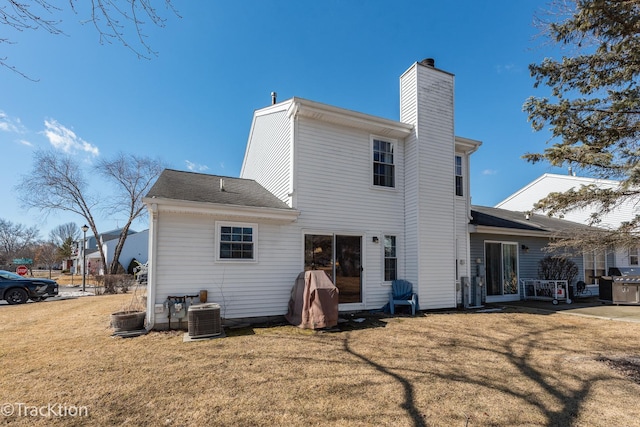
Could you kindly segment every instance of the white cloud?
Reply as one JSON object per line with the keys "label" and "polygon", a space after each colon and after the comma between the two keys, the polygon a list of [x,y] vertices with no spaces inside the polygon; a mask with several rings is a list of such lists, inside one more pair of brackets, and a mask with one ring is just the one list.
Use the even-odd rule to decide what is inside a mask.
{"label": "white cloud", "polygon": [[90,154],[95,157],[99,155],[99,148],[84,140],[78,136],[70,129],[53,119],[51,120],[45,120],[45,128],[44,134],[48,139],[50,143],[53,147],[66,153],[84,152]]}
{"label": "white cloud", "polygon": [[33,147],[33,143],[32,143],[29,141],[22,139],[18,141],[21,144],[29,147]]}
{"label": "white cloud", "polygon": [[499,171],[490,169],[486,169],[482,171],[482,175],[497,175]]}
{"label": "white cloud", "polygon": [[0,110],[0,131],[15,133],[25,133],[26,131],[25,127],[22,124],[19,118],[13,119],[8,116],[5,112]]}
{"label": "white cloud", "polygon": [[209,167],[205,165],[201,165],[190,161],[185,159],[185,163],[188,170],[192,171],[196,171],[200,172],[205,171],[209,169]]}
{"label": "white cloud", "polygon": [[511,64],[499,64],[495,67],[498,74],[516,72],[520,71],[519,70],[519,68],[515,66],[517,65]]}

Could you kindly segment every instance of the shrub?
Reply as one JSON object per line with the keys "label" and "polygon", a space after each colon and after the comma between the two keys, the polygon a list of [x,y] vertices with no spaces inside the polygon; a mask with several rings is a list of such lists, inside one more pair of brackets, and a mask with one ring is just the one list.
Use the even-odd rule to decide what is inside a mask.
{"label": "shrub", "polygon": [[106,294],[127,293],[133,284],[134,280],[132,276],[125,274],[114,274],[110,275],[105,275],[96,277],[96,282],[103,288],[103,292]]}
{"label": "shrub", "polygon": [[539,261],[538,266],[538,278],[545,280],[566,280],[570,285],[577,276],[579,272],[578,267],[575,262],[565,257],[557,256],[547,256]]}

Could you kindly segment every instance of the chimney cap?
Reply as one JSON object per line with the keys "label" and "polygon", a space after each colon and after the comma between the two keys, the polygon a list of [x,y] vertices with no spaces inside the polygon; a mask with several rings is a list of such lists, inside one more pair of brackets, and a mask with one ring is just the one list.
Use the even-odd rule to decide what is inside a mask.
{"label": "chimney cap", "polygon": [[421,61],[421,64],[431,67],[435,67],[435,59],[433,58],[426,58]]}

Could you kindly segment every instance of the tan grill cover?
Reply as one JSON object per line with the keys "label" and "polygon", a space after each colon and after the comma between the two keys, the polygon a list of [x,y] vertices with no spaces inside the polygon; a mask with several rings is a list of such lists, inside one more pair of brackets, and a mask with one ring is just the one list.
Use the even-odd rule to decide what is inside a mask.
{"label": "tan grill cover", "polygon": [[338,301],[339,293],[338,289],[332,282],[325,272],[321,270],[313,270],[300,273],[296,280],[292,290],[288,308],[288,312],[285,318],[292,324],[301,328],[317,329],[336,326],[338,322]]}

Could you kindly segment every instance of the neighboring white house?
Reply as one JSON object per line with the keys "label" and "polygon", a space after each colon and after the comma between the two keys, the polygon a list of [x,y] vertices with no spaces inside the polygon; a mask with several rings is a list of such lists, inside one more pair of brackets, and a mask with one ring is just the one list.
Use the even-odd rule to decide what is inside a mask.
{"label": "neighboring white house", "polygon": [[245,318],[286,314],[291,290],[298,274],[305,269],[324,269],[340,290],[340,310],[380,309],[387,301],[392,279],[399,278],[410,280],[419,296],[421,309],[450,308],[460,302],[460,279],[470,275],[470,249],[468,225],[470,218],[469,157],[482,143],[454,136],[454,75],[435,68],[432,59],[412,64],[400,78],[400,121],[390,120],[295,97],[259,110],[254,113],[240,179],[169,170],[165,170],[144,200],[150,214],[148,298],[148,323],[159,329],[168,320],[164,303],[169,295],[195,295],[206,289],[210,300],[221,304],[224,318]]}
{"label": "neighboring white house", "polygon": [[[135,259],[142,264],[146,263],[148,259],[149,230],[144,230],[140,232],[135,232],[127,236],[119,257],[118,261],[126,272],[133,259]],[[115,248],[118,242],[118,237],[103,242],[103,250],[108,264],[110,264],[115,252]]]}
{"label": "neighboring white house", "polygon": [[[96,275],[100,275],[104,274],[104,267],[101,261],[100,253],[98,249],[98,239],[92,235],[86,237],[84,248],[82,240],[74,242],[72,258],[73,262],[73,271],[77,274],[82,274],[83,270],[83,255],[86,259],[86,270],[87,274]],[[124,245],[119,258],[119,262],[126,271],[133,258],[144,264],[148,259],[149,231],[145,230],[141,232],[129,229],[127,238]],[[99,241],[103,248],[107,265],[111,263],[120,234],[123,229],[116,229],[99,234]]]}
{"label": "neighboring white house", "polygon": [[[583,186],[594,185],[600,188],[614,189],[620,185],[618,181],[575,176],[571,174],[564,175],[556,174],[544,174],[494,206],[498,208],[517,211],[531,211],[537,202],[552,192],[565,192],[573,188],[577,189]],[[622,221],[628,220],[636,214],[633,205],[628,204],[603,217],[599,227],[618,227]],[[576,209],[566,213],[561,219],[587,224],[591,214],[597,207]]]}
{"label": "neighboring white house", "polygon": [[[496,208],[518,211],[530,211],[534,210],[534,204],[552,192],[565,192],[573,188],[577,189],[582,186],[594,185],[600,188],[607,188],[612,189],[618,187],[619,182],[614,180],[607,180],[575,176],[571,174],[564,175],[554,174],[544,174],[496,205]],[[625,267],[638,266],[638,248],[629,250],[625,249],[618,249],[611,251],[592,251],[584,254],[584,280],[589,284],[596,284],[598,276],[606,275],[610,267]],[[616,228],[624,221],[630,220],[637,215],[637,207],[631,202],[623,204],[612,212],[604,216],[598,226],[605,228]],[[588,224],[591,214],[599,208],[595,206],[588,208],[576,209],[566,213],[562,218],[567,220],[584,224]]]}

